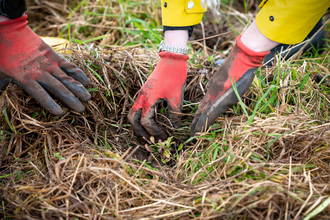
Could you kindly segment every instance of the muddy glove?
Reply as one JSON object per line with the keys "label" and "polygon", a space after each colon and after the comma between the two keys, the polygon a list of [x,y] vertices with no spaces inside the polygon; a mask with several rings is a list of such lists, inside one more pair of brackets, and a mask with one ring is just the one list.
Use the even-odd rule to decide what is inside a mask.
{"label": "muddy glove", "polygon": [[209,83],[208,91],[203,99],[200,103],[189,131],[193,135],[197,132],[205,131],[211,125],[212,125],[216,118],[226,111],[232,106],[238,102],[238,99],[232,87],[231,79],[236,85],[239,95],[241,96],[247,91],[251,84],[258,69],[262,65],[264,57],[270,52],[255,52],[245,47],[241,41],[241,35],[236,38],[236,44],[233,48],[228,57],[211,79]]}
{"label": "muddy glove", "polygon": [[27,16],[25,15],[19,18],[6,21],[0,23],[0,90],[4,90],[10,81],[18,85],[37,100],[38,103],[53,114],[58,115],[63,113],[62,109],[55,102],[47,92],[49,92],[73,110],[81,113],[85,109],[83,105],[76,97],[84,101],[88,101],[91,96],[84,87],[88,85],[89,81],[85,74],[78,68],[59,56],[53,49],[42,41],[27,25]]}
{"label": "muddy glove", "polygon": [[187,76],[187,68],[186,61],[190,58],[186,55],[175,54],[168,52],[160,52],[159,55],[161,59],[160,60],[154,71],[142,87],[135,103],[129,113],[128,118],[134,130],[138,136],[142,136],[148,139],[152,136],[159,139],[166,139],[166,134],[156,123],[154,119],[155,115],[155,108],[158,103],[166,100],[169,108],[169,117],[174,127],[179,127],[181,118],[181,114],[183,98],[183,94],[185,87],[185,83]]}

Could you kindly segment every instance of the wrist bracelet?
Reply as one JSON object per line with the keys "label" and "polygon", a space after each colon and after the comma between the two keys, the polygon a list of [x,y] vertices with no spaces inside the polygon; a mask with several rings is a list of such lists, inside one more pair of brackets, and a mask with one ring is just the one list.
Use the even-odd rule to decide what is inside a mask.
{"label": "wrist bracelet", "polygon": [[162,41],[159,46],[159,52],[161,51],[165,51],[175,53],[180,53],[186,55],[188,55],[189,49],[190,48],[185,48],[170,46],[164,44],[164,41]]}

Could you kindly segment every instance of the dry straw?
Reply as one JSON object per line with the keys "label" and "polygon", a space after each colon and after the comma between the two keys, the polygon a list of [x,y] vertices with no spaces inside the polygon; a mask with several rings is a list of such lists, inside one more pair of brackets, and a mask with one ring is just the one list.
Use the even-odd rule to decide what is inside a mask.
{"label": "dry straw", "polygon": [[[321,115],[329,115],[327,110],[319,111],[320,101],[326,99],[327,95],[320,92],[318,84],[310,77],[303,91],[295,90],[295,82],[290,81],[293,67],[302,77],[306,74],[305,66],[292,66],[282,63],[279,69],[289,72],[288,78],[283,77],[277,95],[281,105],[274,107],[269,115],[257,114],[249,124],[245,114],[235,114],[234,108],[218,120],[219,127],[211,129],[209,133],[183,145],[183,149],[176,153],[174,149],[172,162],[162,166],[160,161],[147,166],[149,153],[143,149],[144,142],[134,136],[126,117],[139,89],[159,60],[157,51],[136,46],[127,48],[105,49],[94,44],[70,46],[71,52],[65,56],[85,72],[91,81],[92,100],[84,104],[87,110],[81,114],[66,109],[66,114],[58,118],[42,111],[35,101],[15,85],[10,85],[0,98],[0,195],[1,201],[0,216],[10,218],[35,219],[246,219],[301,219],[318,214],[317,219],[328,219],[329,183],[330,170],[329,163],[330,123]],[[178,130],[170,127],[166,120],[162,121],[168,132],[175,135],[176,149],[189,137],[188,128],[193,117],[190,107],[202,98],[201,86],[207,88],[203,78],[209,78],[216,67],[207,65],[198,54],[188,65],[189,71],[185,99],[192,101],[184,105],[183,129]],[[261,92],[256,80],[251,89],[243,98],[244,104],[248,110],[256,104],[253,98]],[[56,12],[67,9],[51,2],[42,1],[35,8],[49,7]],[[266,79],[270,79],[278,67],[261,71]],[[328,72],[329,64],[324,63],[319,66]],[[50,18],[61,21],[64,17],[56,17],[53,12]],[[217,129],[223,129],[214,136],[212,132]]]}

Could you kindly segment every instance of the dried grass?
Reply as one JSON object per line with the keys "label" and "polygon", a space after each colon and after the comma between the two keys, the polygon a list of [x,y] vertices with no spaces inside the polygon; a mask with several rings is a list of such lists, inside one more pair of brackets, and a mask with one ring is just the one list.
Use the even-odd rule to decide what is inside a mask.
{"label": "dried grass", "polygon": [[[240,105],[229,111],[225,117],[218,118],[217,125],[207,133],[189,141],[188,127],[193,117],[191,106],[202,98],[202,90],[206,88],[206,82],[200,78],[210,78],[215,67],[209,66],[199,54],[188,63],[189,71],[185,99],[192,103],[185,103],[182,129],[178,130],[165,125],[169,133],[174,135],[173,160],[164,166],[148,165],[149,153],[143,149],[144,142],[134,136],[126,117],[140,87],[158,61],[157,51],[137,46],[112,50],[93,45],[76,45],[70,54],[64,55],[84,71],[91,81],[92,100],[84,104],[87,110],[81,114],[66,109],[65,116],[54,117],[39,107],[35,101],[15,85],[10,86],[0,99],[0,179],[1,216],[9,218],[36,219],[208,219],[302,219],[329,197],[330,191],[328,186],[330,173],[329,147],[330,139],[328,109],[320,107],[327,96],[319,91],[320,85],[310,78],[301,92],[298,88],[307,71],[304,65],[281,64],[281,72],[288,72],[287,77],[280,78],[281,86],[277,93],[279,103],[269,115],[257,114],[248,126],[246,115],[240,113]],[[243,100],[247,108],[255,108],[254,97],[263,92],[255,81]],[[317,215],[317,219],[329,219],[329,207]],[[276,67],[261,71],[266,78],[277,72]],[[299,73],[301,78],[293,79],[292,69]],[[324,73],[329,70],[329,64],[323,62]],[[182,150],[176,153],[176,149],[186,141]]]}

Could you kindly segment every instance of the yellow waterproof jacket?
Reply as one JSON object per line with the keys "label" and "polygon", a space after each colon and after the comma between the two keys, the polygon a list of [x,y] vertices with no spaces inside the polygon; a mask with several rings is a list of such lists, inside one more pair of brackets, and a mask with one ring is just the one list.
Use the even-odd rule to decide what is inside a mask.
{"label": "yellow waterproof jacket", "polygon": [[324,14],[330,6],[330,0],[264,0],[260,5],[261,9],[256,18],[256,23],[260,31],[268,38],[272,40],[280,43],[289,44],[296,44],[302,42],[304,39],[314,27]]}
{"label": "yellow waterproof jacket", "polygon": [[[330,6],[330,0],[264,0],[259,6],[261,9],[256,18],[256,22],[259,29],[267,38],[280,43],[289,44],[293,44],[300,43],[308,34],[321,18],[326,11]],[[190,26],[198,24],[201,21],[203,14],[207,9],[207,5],[202,5],[201,0],[161,0],[161,4],[163,21],[163,25],[175,27]]]}
{"label": "yellow waterproof jacket", "polygon": [[163,25],[166,26],[176,27],[189,26],[195,25],[201,22],[203,14],[207,9],[207,6],[201,4],[201,0],[161,0],[162,17]]}

